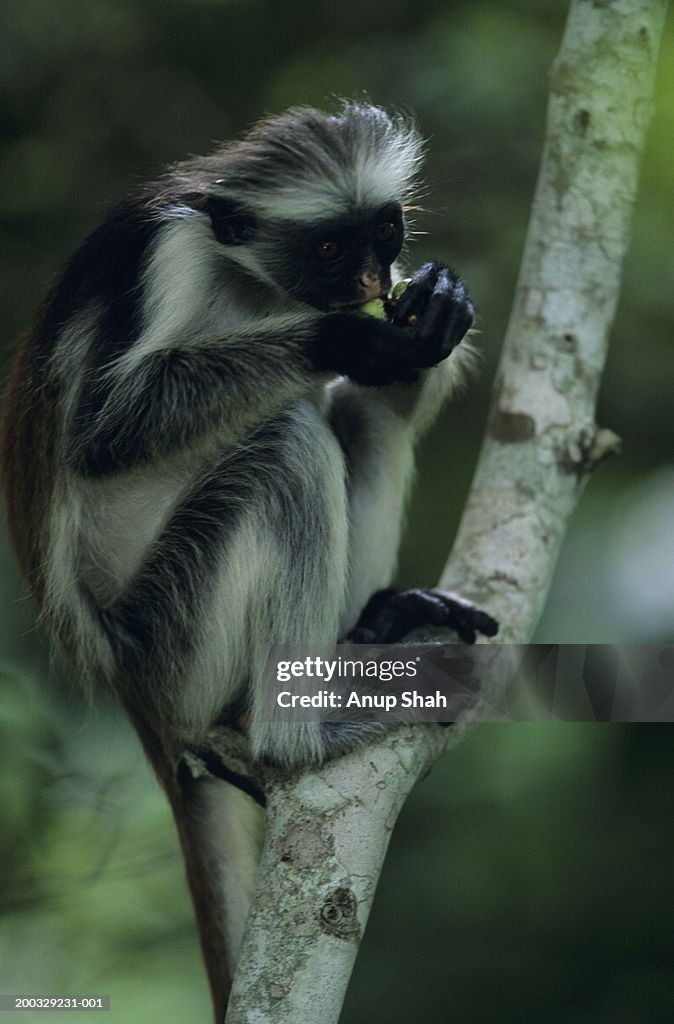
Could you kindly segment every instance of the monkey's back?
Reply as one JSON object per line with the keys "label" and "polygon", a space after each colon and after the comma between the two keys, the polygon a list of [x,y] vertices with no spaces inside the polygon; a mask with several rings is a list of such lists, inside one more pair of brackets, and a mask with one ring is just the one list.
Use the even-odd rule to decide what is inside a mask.
{"label": "monkey's back", "polygon": [[49,393],[44,361],[35,342],[49,300],[45,301],[34,324],[20,336],[4,398],[0,450],[0,464],[5,502],[7,530],[21,568],[39,608],[42,608],[45,588],[46,526],[53,490],[56,425],[54,421],[54,398]]}

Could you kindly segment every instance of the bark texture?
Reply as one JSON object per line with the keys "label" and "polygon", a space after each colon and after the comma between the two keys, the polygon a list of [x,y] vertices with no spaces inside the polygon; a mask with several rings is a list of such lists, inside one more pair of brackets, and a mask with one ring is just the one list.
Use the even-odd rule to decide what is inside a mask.
{"label": "bark texture", "polygon": [[553,64],[545,144],[522,265],[496,382],[487,434],[454,548],[441,582],[486,606],[502,624],[499,642],[526,642],[539,618],[565,530],[589,470],[620,443],[613,433],[597,428],[594,418],[597,395],[619,294],[623,260],[627,250],[641,154],[650,113],[657,54],[667,4],[661,0],[573,0],[559,55]]}

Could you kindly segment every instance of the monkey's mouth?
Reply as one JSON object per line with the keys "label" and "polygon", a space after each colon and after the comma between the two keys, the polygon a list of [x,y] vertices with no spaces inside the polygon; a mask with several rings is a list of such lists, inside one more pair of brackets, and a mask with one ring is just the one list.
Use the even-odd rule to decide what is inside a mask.
{"label": "monkey's mouth", "polygon": [[[366,295],[362,295],[361,297],[347,301],[336,301],[331,303],[329,307],[330,310],[346,312],[354,312],[359,311],[361,306],[367,302],[372,300],[372,298],[368,299]],[[388,296],[388,290],[382,289],[380,293],[373,297],[385,300]]]}

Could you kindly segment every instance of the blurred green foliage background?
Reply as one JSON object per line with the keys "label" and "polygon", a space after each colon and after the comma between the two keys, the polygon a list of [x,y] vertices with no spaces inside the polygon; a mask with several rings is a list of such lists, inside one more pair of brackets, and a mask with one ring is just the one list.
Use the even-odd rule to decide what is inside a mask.
{"label": "blurred green foliage background", "polygon": [[[400,567],[401,582],[435,583],[449,546],[477,454],[493,370],[515,283],[542,141],[548,70],[561,38],[566,5],[546,0],[499,2],[380,0],[302,3],[252,0],[4,0],[0,20],[0,231],[0,336],[4,358],[60,265],[119,193],[169,162],[238,134],[254,119],[296,103],[331,104],[335,96],[368,97],[385,106],[413,111],[429,143],[427,209],[413,259],[446,258],[467,278],[479,307],[486,360],[482,383],[447,413],[425,446]],[[421,785],[401,818],[343,1016],[351,1024],[514,1022],[530,1019],[547,1024],[654,1024],[674,1019],[672,894],[672,733],[669,726],[483,725]],[[0,579],[0,993],[110,993],[113,1020],[130,1024],[209,1019],[208,1001],[169,814],[123,718],[102,701],[86,709],[66,670],[53,666],[4,543]],[[643,165],[633,238],[598,420],[624,437],[624,455],[601,468],[586,490],[565,545],[538,638],[550,642],[673,642],[674,632],[673,244],[674,29],[669,21],[661,58],[655,111]]]}

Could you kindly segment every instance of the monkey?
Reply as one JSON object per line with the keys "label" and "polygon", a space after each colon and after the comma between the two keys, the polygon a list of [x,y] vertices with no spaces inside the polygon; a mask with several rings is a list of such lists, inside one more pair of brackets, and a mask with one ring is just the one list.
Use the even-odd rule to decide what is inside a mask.
{"label": "monkey", "polygon": [[412,123],[370,104],[345,103],[336,115],[301,107],[258,123],[240,140],[172,166],[157,181],[132,188],[70,258],[20,342],[7,388],[0,454],[9,534],[44,625],[82,676],[112,691],[123,705],[172,800],[185,853],[218,1015],[222,1013],[243,925],[251,869],[242,867],[234,883],[212,878],[217,899],[197,891],[217,860],[252,856],[245,834],[245,798],[220,781],[206,780],[188,810],[176,792],[175,775],[182,750],[198,746],[213,725],[243,723],[254,757],[294,768],[341,755],[381,725],[269,724],[261,710],[260,681],[268,643],[319,644],[366,637],[393,643],[422,623],[450,626],[468,643],[498,628],[486,611],[443,591],[391,589],[417,443],[470,372],[475,354],[464,338],[475,318],[474,306],[463,280],[444,264],[426,263],[416,271],[389,320],[370,316],[359,307],[388,293],[402,274],[399,257],[412,231],[411,225],[424,143]]}

